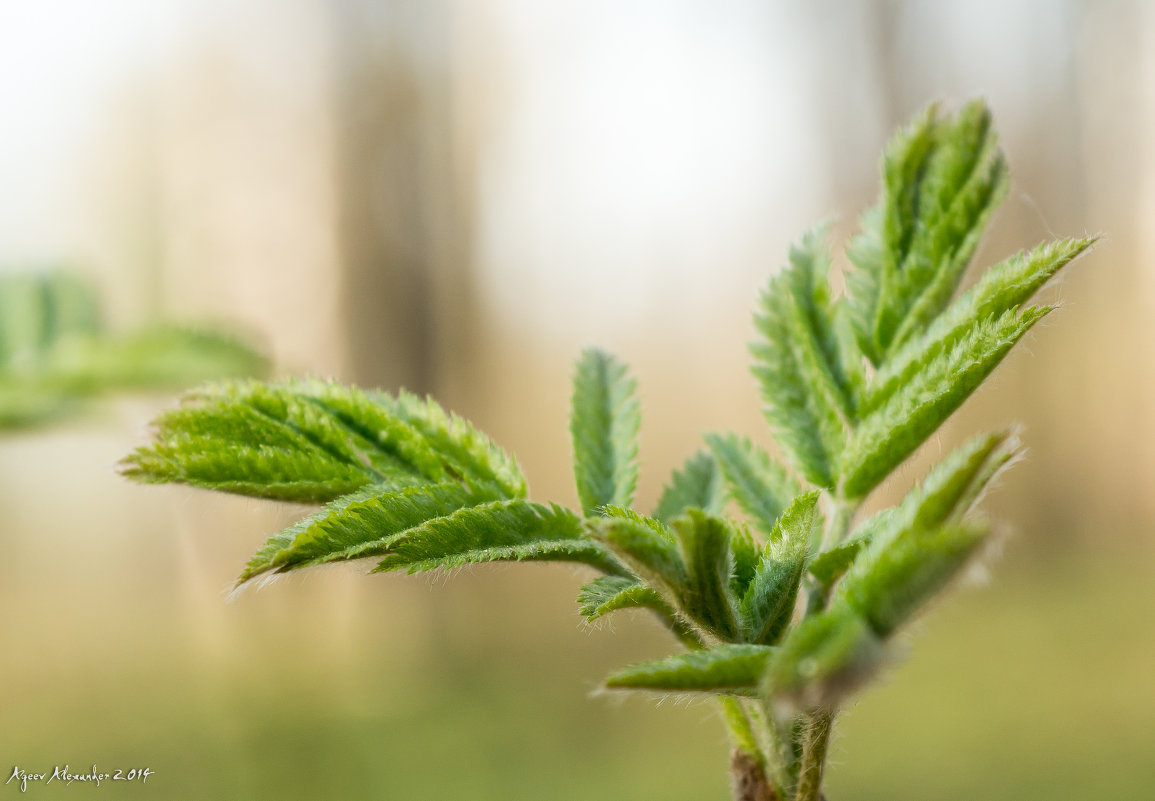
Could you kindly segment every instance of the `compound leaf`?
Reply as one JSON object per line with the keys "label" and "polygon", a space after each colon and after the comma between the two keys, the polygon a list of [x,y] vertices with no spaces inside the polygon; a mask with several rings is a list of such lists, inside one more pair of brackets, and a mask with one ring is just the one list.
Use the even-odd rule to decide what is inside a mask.
{"label": "compound leaf", "polygon": [[495,484],[508,497],[524,496],[525,484],[516,464],[464,421],[448,418],[429,402],[416,413],[413,401],[386,399],[385,403],[358,389],[320,381],[270,383],[247,381],[211,384],[185,395],[179,408],[163,413],[155,422],[154,442],[136,450],[121,463],[124,475],[148,483],[178,483],[253,496],[310,503],[326,503],[371,483],[394,489],[456,479],[468,485]]}
{"label": "compound leaf", "polygon": [[953,118],[940,118],[934,106],[922,114],[912,127],[898,134],[884,156],[882,194],[874,209],[863,217],[863,234],[850,246],[849,255],[856,268],[847,279],[857,337],[863,351],[876,366],[941,312],[955,291],[990,216],[1007,191],[1009,176],[985,105],[978,101],[969,104]]}

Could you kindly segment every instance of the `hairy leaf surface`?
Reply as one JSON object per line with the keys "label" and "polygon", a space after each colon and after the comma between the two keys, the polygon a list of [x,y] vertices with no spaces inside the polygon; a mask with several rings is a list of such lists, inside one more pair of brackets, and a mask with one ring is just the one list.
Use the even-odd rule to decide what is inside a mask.
{"label": "hairy leaf surface", "polygon": [[243,582],[270,571],[283,572],[317,564],[383,555],[394,540],[416,526],[450,514],[462,508],[501,499],[501,492],[495,487],[469,489],[453,481],[389,491],[377,486],[368,486],[335,501],[271,538],[252,558],[239,579]]}
{"label": "hairy leaf surface", "polygon": [[674,471],[670,481],[664,489],[653,516],[657,519],[667,523],[691,508],[699,508],[709,514],[720,514],[725,500],[725,492],[722,478],[715,458],[709,452],[699,451],[686,460],[682,468]]}
{"label": "hairy leaf surface", "polygon": [[880,407],[865,418],[857,429],[844,454],[842,493],[849,498],[861,498],[903,461],[959,407],[1002,360],[1012,347],[1051,308],[1044,307],[1010,311],[972,330],[948,352],[936,358]]}
{"label": "hairy leaf surface", "polygon": [[865,412],[876,409],[921,371],[991,319],[1000,317],[1027,301],[1048,279],[1090,247],[1096,240],[1085,238],[1061,240],[1041,245],[1031,251],[1019,254],[989,269],[977,283],[944,311],[918,336],[911,339],[881,365],[875,375],[863,404]]}
{"label": "hairy leaf surface", "polygon": [[402,536],[388,544],[385,556],[373,572],[383,572],[405,568],[411,573],[440,568],[451,568],[473,563],[503,561],[565,561],[585,563],[608,573],[625,574],[624,569],[601,544],[587,536],[580,518],[568,510],[555,505],[546,506],[521,499],[511,499],[462,508],[448,515],[436,518],[410,529]]}
{"label": "hairy leaf surface", "polygon": [[819,492],[810,492],[795,499],[780,518],[766,546],[753,578],[741,602],[741,612],[743,639],[748,642],[769,645],[775,644],[791,621],[800,583],[804,574],[809,553]]}
{"label": "hairy leaf surface", "polygon": [[587,516],[595,514],[599,507],[607,505],[629,507],[632,503],[638,476],[638,437],[640,426],[640,412],[636,394],[636,383],[628,374],[625,366],[606,353],[595,349],[586,349],[578,361],[575,369],[570,427],[573,445],[575,477],[580,500]]}
{"label": "hairy leaf surface", "polygon": [[885,638],[910,619],[957,574],[987,537],[988,528],[974,524],[951,524],[935,529],[912,529],[888,542],[874,542],[850,570],[838,590],[832,605],[845,604],[853,608],[871,627],[880,638]]}
{"label": "hairy leaf surface", "polygon": [[233,382],[209,385],[185,396],[180,407],[158,417],[154,441],[131,454],[124,462],[124,475],[149,483],[179,483],[248,495],[310,503],[327,503],[370,483],[396,489],[412,485],[457,480],[469,485],[496,484],[506,497],[522,497],[526,486],[516,464],[485,437],[459,418],[450,418],[434,404],[409,398],[378,400],[360,390],[320,381],[294,381],[285,383]]}
{"label": "hairy leaf surface", "polygon": [[978,501],[985,489],[996,476],[1019,455],[1022,447],[1012,431],[1003,431],[974,437],[954,451],[932,469],[924,481],[909,492],[897,507],[883,510],[862,523],[847,540],[818,555],[809,566],[809,571],[827,590],[840,579],[865,549],[873,543],[882,543],[879,547],[918,530],[933,530],[948,524],[962,522]]}
{"label": "hairy leaf surface", "polygon": [[686,516],[676,519],[671,525],[679,543],[687,574],[687,580],[678,594],[681,607],[689,617],[701,623],[705,629],[725,640],[734,639],[739,632],[734,600],[730,592],[730,581],[733,561],[730,546],[732,531],[726,523],[697,509],[690,509]]}
{"label": "hairy leaf surface", "polygon": [[598,578],[582,587],[578,599],[580,613],[591,622],[613,611],[629,608],[651,608],[674,614],[672,610],[653,589],[647,587],[632,576],[605,575]]}
{"label": "hairy leaf surface", "polygon": [[877,206],[863,218],[863,232],[848,251],[856,268],[847,279],[856,331],[861,348],[876,366],[941,312],[955,291],[990,216],[1007,191],[1010,176],[998,147],[987,108],[979,101],[967,106],[953,118],[942,118],[932,106],[912,126],[895,137],[884,158],[882,194]]}
{"label": "hairy leaf surface", "polygon": [[689,573],[673,533],[660,522],[632,511],[611,506],[604,508],[608,516],[592,521],[593,531],[630,570],[658,593],[672,606],[678,606],[689,580]]}
{"label": "hairy leaf surface", "polygon": [[766,665],[774,649],[758,645],[729,644],[708,649],[680,654],[656,661],[634,665],[616,672],[607,678],[606,687],[617,689],[649,690],[667,692],[710,692],[714,693],[751,694],[756,690]]}
{"label": "hairy leaf surface", "polygon": [[752,370],[759,383],[768,420],[785,455],[811,483],[824,487],[832,486],[836,479],[837,459],[845,439],[846,420],[854,414],[855,399],[847,373],[840,360],[841,353],[827,277],[830,259],[821,245],[819,233],[808,234],[790,253],[790,266],[772,280],[762,296],[755,324],[760,336],[750,347],[755,360]]}
{"label": "hairy leaf surface", "polygon": [[708,434],[705,438],[724,478],[729,496],[749,516],[756,527],[768,535],[773,531],[775,522],[786,506],[800,491],[798,483],[761,448],[746,438],[731,433],[726,435]]}

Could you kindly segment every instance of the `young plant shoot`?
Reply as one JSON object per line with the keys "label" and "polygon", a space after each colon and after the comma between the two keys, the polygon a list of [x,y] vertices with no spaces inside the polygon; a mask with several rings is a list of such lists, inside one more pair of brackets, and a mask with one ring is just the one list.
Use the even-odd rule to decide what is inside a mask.
{"label": "young plant shoot", "polygon": [[620,362],[600,350],[586,350],[576,363],[570,423],[579,509],[532,501],[517,463],[483,434],[430,399],[368,391],[320,381],[218,383],[201,388],[155,422],[155,439],[124,459],[124,474],[141,482],[182,484],[263,498],[321,505],[319,510],[266,541],[243,570],[240,585],[321,563],[370,558],[374,572],[424,571],[492,561],[562,561],[583,563],[599,574],[580,590],[580,611],[590,622],[619,609],[646,608],[672,633],[680,649],[665,659],[626,667],[607,677],[607,688],[714,696],[732,735],[731,784],[738,801],[819,801],[832,726],[849,693],[873,678],[897,634],[981,552],[991,529],[974,511],[983,490],[1020,452],[1011,431],[979,434],[948,455],[894,507],[861,519],[860,506],[985,380],[1014,346],[1052,308],[1026,305],[1036,289],[1093,244],[1085,238],[1049,242],[993,265],[961,296],[957,290],[990,216],[1007,192],[1009,177],[986,107],[975,101],[953,116],[929,107],[891,141],[882,160],[882,191],[846,250],[851,264],[844,295],[835,296],[827,279],[831,261],[820,230],[803,236],[757,303],[752,365],[777,449],[776,457],[740,434],[713,434],[671,477],[654,510],[635,509],[640,414],[634,381]]}

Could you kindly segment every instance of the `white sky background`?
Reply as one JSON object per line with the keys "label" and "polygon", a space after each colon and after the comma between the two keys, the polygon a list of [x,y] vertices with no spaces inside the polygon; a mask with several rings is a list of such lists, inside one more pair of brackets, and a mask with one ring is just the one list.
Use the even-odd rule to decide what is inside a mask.
{"label": "white sky background", "polygon": [[[745,2],[722,5],[685,2],[582,3],[509,0],[495,5],[508,94],[498,130],[483,157],[480,193],[482,278],[492,306],[534,331],[566,337],[580,330],[613,336],[665,313],[682,314],[725,302],[753,268],[765,273],[769,264],[749,264],[778,230],[806,223],[826,187],[814,168],[821,144],[815,140],[805,82],[797,80],[806,63],[805,42],[776,32],[791,29],[767,3]],[[518,303],[506,301],[515,290]]]}
{"label": "white sky background", "polygon": [[[493,122],[481,146],[476,208],[480,214],[477,265],[487,308],[516,327],[569,341],[592,329],[610,335],[652,329],[655,317],[696,315],[703,309],[730,309],[744,319],[754,288],[783,260],[786,244],[815,221],[834,212],[852,220],[858,209],[832,208],[838,177],[828,174],[832,139],[856,151],[841,158],[870,174],[888,123],[879,119],[856,21],[870,10],[864,2],[793,4],[746,0],[717,4],[685,0],[589,1],[492,0],[481,5],[460,0],[457,12],[485,19],[484,31],[466,30],[464,36],[493,36],[488,51],[498,56],[492,89]],[[308,27],[284,28],[288,10],[308,5],[311,0],[0,0],[0,268],[78,255],[99,198],[80,190],[97,137],[122,94],[203,41],[227,35],[230,49],[263,97],[289,92],[326,65],[306,55],[291,75],[285,58],[260,58],[269,50],[297,52]],[[994,100],[1001,127],[1010,135],[1054,63],[1039,57],[1043,45],[1069,46],[1072,22],[1065,3],[984,1],[977,3],[908,3],[898,40],[924,68],[910,80],[929,96],[963,97],[980,91]]]}
{"label": "white sky background", "polygon": [[180,33],[181,3],[172,0],[5,0],[0,3],[0,240],[0,270],[17,262],[42,262],[70,256],[84,210],[79,207],[78,177],[86,171],[89,143],[113,99],[128,83],[140,80],[160,58],[170,52]]}
{"label": "white sky background", "polygon": [[[795,35],[798,20],[770,4],[748,0],[723,6],[690,2],[577,3],[503,0],[486,7],[504,59],[497,101],[505,112],[483,152],[478,197],[482,290],[497,316],[546,335],[637,330],[658,315],[691,313],[749,295],[750,275],[765,275],[785,239],[820,215],[824,190],[813,103],[799,74],[809,71],[807,41]],[[229,30],[266,40],[283,38],[275,3],[196,3],[174,0],[4,0],[0,13],[0,269],[84,256],[85,231],[99,216],[83,180],[92,171],[93,144],[126,91],[148,82],[198,41]],[[269,75],[269,92],[284,91],[292,76]],[[556,315],[559,303],[575,314]]]}

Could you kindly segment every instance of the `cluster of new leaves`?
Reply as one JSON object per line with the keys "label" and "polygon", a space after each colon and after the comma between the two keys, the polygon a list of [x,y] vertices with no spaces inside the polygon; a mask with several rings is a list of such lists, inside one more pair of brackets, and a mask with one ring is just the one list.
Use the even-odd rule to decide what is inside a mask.
{"label": "cluster of new leaves", "polygon": [[28,426],[76,412],[91,396],[108,391],[181,388],[211,378],[264,374],[264,359],[234,338],[216,332],[172,327],[156,327],[127,335],[113,335],[103,331],[97,297],[89,285],[70,273],[58,271],[39,274],[11,273],[0,275],[0,429]]}
{"label": "cluster of new leaves", "polygon": [[818,232],[805,236],[760,299],[753,367],[782,462],[745,436],[715,435],[672,476],[650,515],[634,509],[640,416],[635,384],[622,364],[597,349],[584,352],[575,369],[571,423],[579,511],[532,502],[517,463],[470,425],[429,400],[367,392],[322,382],[228,383],[203,388],[157,421],[155,441],[126,458],[125,473],[142,481],[179,483],[254,496],[324,505],[320,510],[268,540],[241,573],[240,583],[331,561],[373,558],[378,571],[420,571],[488,561],[551,560],[583,563],[602,573],[580,590],[580,610],[591,621],[620,609],[647,608],[666,624],[688,650],[664,660],[628,667],[608,677],[608,687],[721,695],[741,717],[745,697],[774,700],[765,758],[779,794],[799,793],[805,714],[830,710],[877,665],[889,639],[970,561],[988,537],[988,527],[971,513],[982,491],[1020,449],[1009,431],[977,436],[949,455],[895,507],[854,523],[859,503],[963,403],[1049,308],[1024,305],[1051,276],[1090,246],[1090,239],[1059,240],[1016,255],[988,269],[970,289],[956,297],[961,278],[1009,178],[984,105],[972,104],[953,117],[928,110],[894,140],[884,156],[882,193],[851,244],[847,294],[835,297],[827,276],[831,261]]}
{"label": "cluster of new leaves", "polygon": [[[849,526],[862,499],[939,428],[1050,308],[1024,305],[1050,277],[1093,244],[1088,238],[1047,243],[990,267],[968,291],[955,298],[959,283],[992,211],[1006,192],[1007,174],[986,107],[975,102],[951,118],[929,109],[891,143],[883,160],[883,192],[851,244],[847,295],[834,298],[827,276],[831,261],[818,231],[805,236],[763,294],[756,323],[760,336],[752,348],[767,419],[789,471],[748,441],[731,435],[706,439],[729,494],[763,537],[757,543],[734,527],[721,550],[729,565],[727,606],[736,612],[721,628],[710,617],[693,621],[710,650],[633,668],[611,677],[611,685],[678,691],[756,692],[799,710],[832,707],[878,663],[884,644],[966,565],[987,538],[989,528],[969,514],[984,487],[1019,451],[1017,439],[1007,432],[978,436],[950,455],[896,507]],[[666,598],[682,617],[693,617],[662,574]],[[671,528],[701,528],[701,513],[694,513]],[[814,508],[820,490],[830,519],[820,522]],[[701,463],[695,465],[701,488],[712,486]],[[646,578],[645,566],[628,562],[638,577]],[[684,555],[689,556],[686,537],[677,535]]]}

